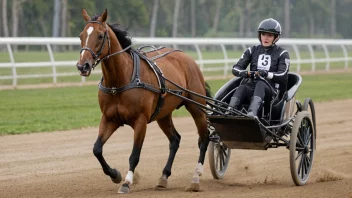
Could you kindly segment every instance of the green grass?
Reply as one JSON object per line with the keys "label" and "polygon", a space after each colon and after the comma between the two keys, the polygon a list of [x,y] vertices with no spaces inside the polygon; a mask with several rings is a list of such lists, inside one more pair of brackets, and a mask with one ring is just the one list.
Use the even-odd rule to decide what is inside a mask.
{"label": "green grass", "polygon": [[[97,127],[101,116],[97,98],[97,86],[84,86],[82,87],[72,87],[26,90],[6,90],[0,91],[0,135],[25,133],[73,129],[85,127]],[[350,72],[343,74],[331,74],[303,76],[303,82],[297,94],[297,99],[303,102],[306,97],[312,98],[314,102],[341,99],[352,98],[352,82]],[[212,88],[213,96],[216,92],[228,80],[212,80],[208,82]],[[186,116],[190,114],[183,108],[174,112],[174,116]]]}

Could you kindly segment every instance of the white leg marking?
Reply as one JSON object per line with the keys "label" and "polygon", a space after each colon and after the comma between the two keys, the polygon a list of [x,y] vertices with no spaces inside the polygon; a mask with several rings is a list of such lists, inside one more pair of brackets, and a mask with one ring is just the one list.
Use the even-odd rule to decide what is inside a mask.
{"label": "white leg marking", "polygon": [[198,163],[196,167],[195,173],[197,176],[201,176],[203,172],[204,168],[202,164],[200,163]]}
{"label": "white leg marking", "polygon": [[204,169],[202,164],[200,163],[198,163],[195,170],[194,175],[193,175],[191,183],[195,183],[199,184],[200,176],[201,176],[203,172],[203,168]]}
{"label": "white leg marking", "polygon": [[[89,27],[87,30],[87,36],[85,46],[87,46],[90,34],[93,32],[94,28],[93,27]],[[83,50],[81,53],[81,60],[83,56],[85,51],[87,50]]]}
{"label": "white leg marking", "polygon": [[132,171],[128,171],[128,173],[125,178],[125,182],[126,180],[131,186],[133,182],[133,172]]}

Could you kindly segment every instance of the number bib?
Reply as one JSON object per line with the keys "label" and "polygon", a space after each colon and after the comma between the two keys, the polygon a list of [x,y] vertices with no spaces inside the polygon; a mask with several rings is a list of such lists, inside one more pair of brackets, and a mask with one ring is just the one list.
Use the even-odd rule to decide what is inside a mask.
{"label": "number bib", "polygon": [[269,55],[264,54],[260,54],[258,58],[257,69],[260,70],[264,70],[269,71],[271,64],[271,56]]}

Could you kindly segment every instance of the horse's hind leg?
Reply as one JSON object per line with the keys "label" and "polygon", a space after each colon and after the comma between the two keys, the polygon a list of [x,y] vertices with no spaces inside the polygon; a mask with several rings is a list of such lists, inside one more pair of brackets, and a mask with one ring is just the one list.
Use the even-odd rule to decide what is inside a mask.
{"label": "horse's hind leg", "polygon": [[199,185],[200,177],[203,172],[203,168],[204,164],[205,156],[209,142],[208,132],[207,127],[206,114],[196,105],[191,103],[187,103],[186,105],[186,109],[190,112],[196,124],[199,136],[198,142],[198,146],[200,150],[200,153],[197,165],[194,174],[192,178],[191,186],[187,188],[187,190],[192,191],[200,191],[200,183]]}
{"label": "horse's hind leg", "polygon": [[105,160],[103,156],[103,146],[115,130],[119,127],[116,123],[110,122],[109,123],[105,117],[106,116],[103,116],[100,123],[98,137],[94,145],[93,152],[96,157],[100,163],[105,174],[111,177],[112,181],[115,183],[120,183],[121,181],[121,175],[119,171],[115,169],[110,168],[110,167]]}
{"label": "horse's hind leg", "polygon": [[157,188],[167,188],[167,180],[170,175],[171,175],[171,171],[172,165],[180,143],[181,137],[177,131],[176,130],[172,121],[172,118],[170,113],[169,115],[168,115],[161,119],[157,120],[157,122],[159,126],[165,134],[169,140],[169,156],[166,165],[163,170],[161,178],[159,179],[157,184]]}

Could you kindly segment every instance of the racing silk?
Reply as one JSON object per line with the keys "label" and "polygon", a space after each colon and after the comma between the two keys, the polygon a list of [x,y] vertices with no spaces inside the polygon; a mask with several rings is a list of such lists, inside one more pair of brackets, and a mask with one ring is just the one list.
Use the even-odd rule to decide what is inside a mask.
{"label": "racing silk", "polygon": [[258,46],[253,46],[247,49],[236,64],[232,67],[236,76],[242,71],[247,69],[248,64],[250,64],[250,71],[265,70],[269,72],[267,78],[271,84],[279,84],[281,89],[283,85],[286,89],[288,75],[287,74],[289,70],[290,60],[289,53],[284,49],[276,45],[270,46],[272,47],[265,48],[261,45],[256,45]]}

